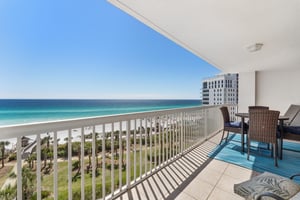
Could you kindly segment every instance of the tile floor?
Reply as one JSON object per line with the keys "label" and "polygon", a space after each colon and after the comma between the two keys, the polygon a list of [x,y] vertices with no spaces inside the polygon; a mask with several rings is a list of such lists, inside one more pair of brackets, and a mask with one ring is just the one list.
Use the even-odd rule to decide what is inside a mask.
{"label": "tile floor", "polygon": [[130,190],[122,196],[118,198],[124,200],[129,199],[152,200],[166,199],[171,200],[175,199],[180,200],[216,200],[229,199],[233,200],[244,199],[233,193],[233,185],[240,182],[247,180],[254,176],[258,175],[258,173],[235,165],[209,158],[207,155],[219,142],[219,134],[204,143],[160,171]]}

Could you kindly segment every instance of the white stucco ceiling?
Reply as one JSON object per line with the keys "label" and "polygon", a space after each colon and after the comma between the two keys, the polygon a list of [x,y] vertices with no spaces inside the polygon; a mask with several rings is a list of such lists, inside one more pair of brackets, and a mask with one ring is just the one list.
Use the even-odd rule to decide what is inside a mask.
{"label": "white stucco ceiling", "polygon": [[[221,70],[225,72],[235,72],[259,70],[270,70],[286,68],[300,68],[300,0],[108,0],[113,4],[121,9],[167,37],[213,65]],[[262,50],[251,53],[246,50],[246,47],[255,43],[264,43]]]}

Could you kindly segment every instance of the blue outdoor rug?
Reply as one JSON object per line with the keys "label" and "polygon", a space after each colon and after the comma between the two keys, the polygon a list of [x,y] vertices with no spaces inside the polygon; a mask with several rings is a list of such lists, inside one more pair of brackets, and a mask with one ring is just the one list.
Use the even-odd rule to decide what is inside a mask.
{"label": "blue outdoor rug", "polygon": [[[209,157],[244,167],[255,171],[262,172],[266,171],[280,175],[285,177],[289,177],[292,175],[300,173],[300,143],[288,142],[284,141],[283,146],[283,160],[278,159],[278,167],[275,167],[274,162],[274,158],[271,157],[270,150],[267,150],[267,145],[262,143],[251,142],[250,154],[250,158],[251,159],[247,160],[247,149],[245,144],[245,152],[243,153],[241,149],[241,135],[237,134],[238,135],[230,134],[227,143],[223,142],[222,144],[217,146],[213,151],[209,153]],[[300,179],[298,178],[294,180],[300,183]]]}

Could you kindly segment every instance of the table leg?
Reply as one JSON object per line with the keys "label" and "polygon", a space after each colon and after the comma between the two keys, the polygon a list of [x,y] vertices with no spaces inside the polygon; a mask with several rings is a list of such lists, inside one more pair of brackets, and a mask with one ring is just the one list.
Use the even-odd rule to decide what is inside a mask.
{"label": "table leg", "polygon": [[242,152],[244,152],[244,117],[241,117],[241,138]]}
{"label": "table leg", "polygon": [[283,152],[283,121],[285,120],[281,120],[279,121],[280,125],[280,150],[279,157],[281,161],[283,156],[283,154],[282,156]]}

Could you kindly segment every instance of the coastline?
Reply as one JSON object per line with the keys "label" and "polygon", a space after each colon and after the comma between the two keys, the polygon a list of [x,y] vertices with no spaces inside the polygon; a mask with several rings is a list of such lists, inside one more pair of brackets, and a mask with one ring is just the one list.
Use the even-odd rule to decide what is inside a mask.
{"label": "coastline", "polygon": [[140,99],[142,100],[133,99],[129,100],[127,99],[123,100],[119,99],[105,99],[95,100],[91,99],[87,100],[69,99],[5,99],[0,99],[0,126],[8,125],[27,124],[25,123],[45,122],[59,120],[73,119],[77,118],[94,117],[118,114],[152,111],[168,109],[182,108],[202,105],[201,100],[162,99],[148,100]]}

